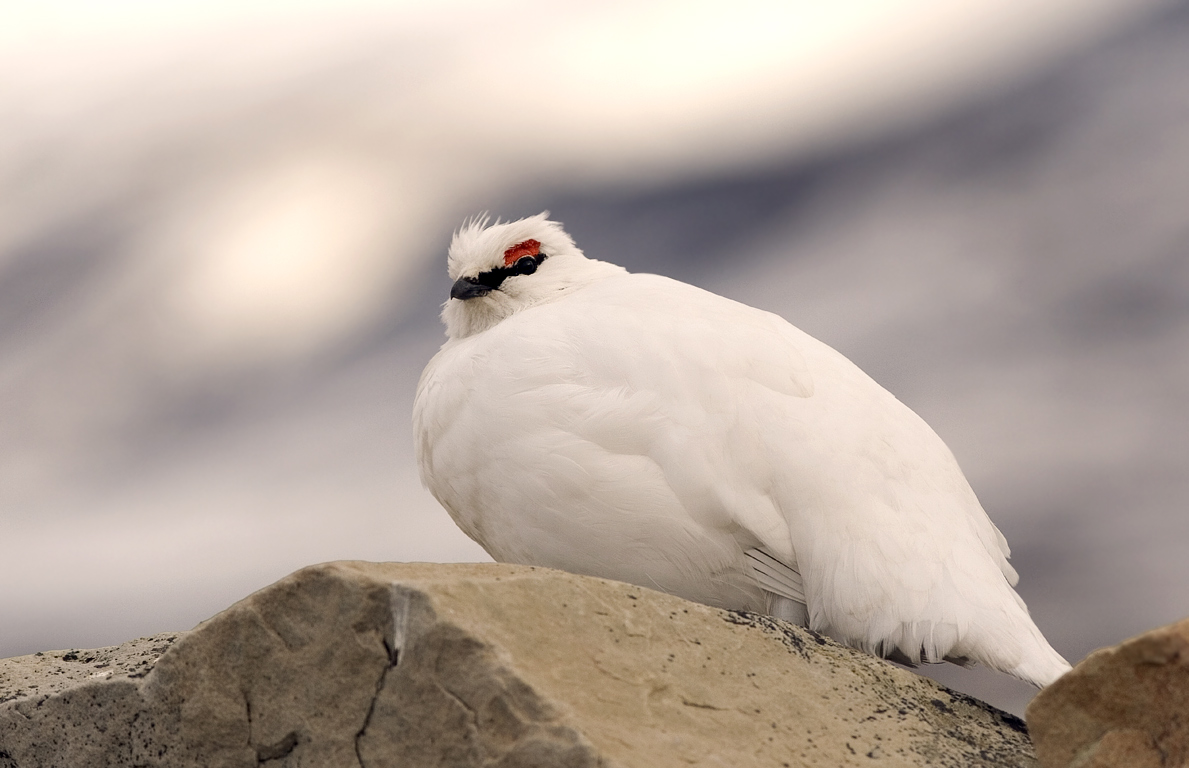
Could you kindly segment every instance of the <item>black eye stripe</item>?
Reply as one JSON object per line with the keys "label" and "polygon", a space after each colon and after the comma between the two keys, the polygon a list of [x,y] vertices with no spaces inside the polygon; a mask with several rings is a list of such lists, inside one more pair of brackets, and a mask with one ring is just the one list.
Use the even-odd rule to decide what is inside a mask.
{"label": "black eye stripe", "polygon": [[535,256],[526,256],[511,265],[490,270],[481,273],[474,278],[475,282],[493,289],[497,289],[505,279],[512,276],[532,274],[548,255],[542,253]]}

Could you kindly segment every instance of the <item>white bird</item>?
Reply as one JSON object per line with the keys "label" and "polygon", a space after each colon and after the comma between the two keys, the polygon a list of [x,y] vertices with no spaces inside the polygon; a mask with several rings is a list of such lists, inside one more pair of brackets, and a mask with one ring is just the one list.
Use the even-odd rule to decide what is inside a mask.
{"label": "white bird", "polygon": [[1007,542],[987,516],[948,448],[924,421],[843,356],[776,316],[674,280],[586,258],[559,224],[542,214],[507,224],[472,219],[454,235],[447,264],[454,287],[442,313],[449,338],[421,375],[413,415],[421,479],[461,528],[497,561],[544,566],[646,586],[713,606],[765,613],[796,622],[874,654],[916,661],[973,660],[1043,687],[1070,667],[1046,641],[1016,591]]}

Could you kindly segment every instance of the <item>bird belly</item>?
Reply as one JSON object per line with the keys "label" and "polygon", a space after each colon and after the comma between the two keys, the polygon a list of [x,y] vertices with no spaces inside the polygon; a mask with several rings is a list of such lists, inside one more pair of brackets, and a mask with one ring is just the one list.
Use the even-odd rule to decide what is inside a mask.
{"label": "bird belly", "polygon": [[[766,609],[766,596],[745,573],[743,550],[728,531],[709,528],[696,522],[678,500],[657,464],[647,456],[616,451],[575,435],[551,421],[519,419],[514,426],[487,423],[486,434],[512,437],[452,445],[449,432],[435,442],[433,466],[442,468],[429,479],[429,486],[463,531],[480,544],[497,561],[551,567],[582,574],[623,581],[724,608],[759,611]],[[453,456],[449,462],[436,457]]]}

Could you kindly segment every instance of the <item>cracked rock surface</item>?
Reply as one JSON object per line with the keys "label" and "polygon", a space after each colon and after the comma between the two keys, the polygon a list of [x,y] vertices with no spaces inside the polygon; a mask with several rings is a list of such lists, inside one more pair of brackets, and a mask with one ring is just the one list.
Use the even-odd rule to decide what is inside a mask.
{"label": "cracked rock surface", "polygon": [[1004,712],[798,627],[760,616],[723,611],[632,586],[544,569],[494,564],[409,564],[340,562],[306,568],[238,603],[189,632],[161,635],[95,651],[60,651],[0,661],[0,768],[81,767],[266,766],[621,767],[705,766],[1035,766],[1024,723]]}

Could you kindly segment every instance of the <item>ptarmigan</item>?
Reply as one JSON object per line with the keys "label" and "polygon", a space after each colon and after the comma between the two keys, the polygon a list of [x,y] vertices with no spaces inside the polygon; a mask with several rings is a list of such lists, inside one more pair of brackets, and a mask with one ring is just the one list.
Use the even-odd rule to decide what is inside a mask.
{"label": "ptarmigan", "polygon": [[545,566],[642,585],[713,606],[766,613],[794,621],[878,655],[936,662],[947,658],[970,659],[1043,687],[1070,668],[1039,632],[1019,595],[1006,541],[987,516],[948,448],[925,422],[843,356],[774,315],[665,277],[630,273],[617,265],[586,258],[561,226],[543,214],[511,223],[468,222],[454,237],[447,262],[454,287],[442,313],[449,338],[421,375],[413,416],[422,480],[462,529],[498,561]]}

